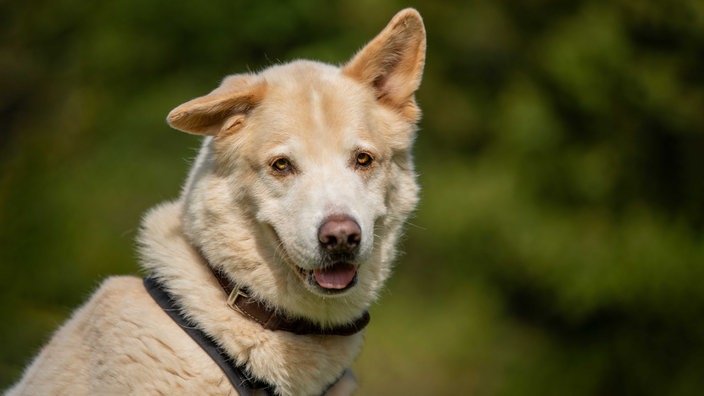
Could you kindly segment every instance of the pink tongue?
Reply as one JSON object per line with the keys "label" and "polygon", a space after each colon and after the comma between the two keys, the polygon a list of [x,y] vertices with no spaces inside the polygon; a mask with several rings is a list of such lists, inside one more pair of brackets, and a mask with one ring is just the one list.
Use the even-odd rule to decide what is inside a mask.
{"label": "pink tongue", "polygon": [[322,287],[328,289],[343,289],[349,285],[353,280],[356,274],[356,270],[354,266],[346,263],[339,263],[329,268],[321,269],[316,269],[314,272],[314,276],[317,283]]}

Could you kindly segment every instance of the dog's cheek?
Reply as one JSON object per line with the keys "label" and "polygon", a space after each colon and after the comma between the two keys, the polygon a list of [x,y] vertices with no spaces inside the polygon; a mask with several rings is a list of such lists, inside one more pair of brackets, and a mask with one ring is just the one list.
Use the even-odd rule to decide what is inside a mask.
{"label": "dog's cheek", "polygon": [[385,185],[385,201],[388,212],[384,218],[379,223],[378,227],[380,235],[392,235],[400,233],[403,225],[407,220],[409,216],[415,209],[419,200],[419,187],[416,180],[416,176],[411,167],[406,164],[400,165],[392,161]]}
{"label": "dog's cheek", "polygon": [[281,208],[285,203],[284,195],[282,186],[278,185],[268,180],[263,171],[259,171],[255,180],[251,185],[249,194],[256,217],[259,222],[270,224],[275,223],[280,217]]}
{"label": "dog's cheek", "polygon": [[298,238],[302,233],[298,228],[299,218],[305,218],[307,214],[303,211],[305,207],[295,192],[296,183],[292,180],[283,181],[274,179],[263,171],[258,174],[248,194],[250,198],[254,216],[260,226],[275,233],[275,240],[271,241],[276,246],[271,246],[272,249],[283,249],[289,254],[293,255],[296,260],[304,260],[303,253],[305,249],[301,247]]}

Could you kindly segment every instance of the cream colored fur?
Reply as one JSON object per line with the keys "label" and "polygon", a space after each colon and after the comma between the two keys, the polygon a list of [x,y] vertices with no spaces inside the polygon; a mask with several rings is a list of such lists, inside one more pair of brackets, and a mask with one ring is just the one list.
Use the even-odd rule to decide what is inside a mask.
{"label": "cream colored fur", "polygon": [[[348,373],[337,381],[359,352],[364,337],[361,332],[351,336],[303,336],[281,331],[268,331],[225,306],[225,296],[207,265],[223,270],[236,284],[247,287],[254,296],[288,315],[307,318],[325,327],[347,323],[359,317],[376,299],[390,271],[402,225],[417,203],[417,188],[410,151],[419,114],[413,95],[420,83],[425,56],[425,32],[418,12],[407,8],[396,15],[386,28],[342,68],[310,61],[298,61],[269,68],[260,73],[230,76],[210,94],[183,104],[169,113],[168,122],[177,129],[206,136],[179,200],[155,207],[145,218],[139,240],[143,268],[162,282],[188,317],[214,339],[255,377],[273,384],[280,395],[316,395],[338,381],[328,394],[349,394],[355,385]],[[116,277],[108,279],[87,303],[56,333],[9,394],[37,395],[42,394],[236,394],[233,388],[213,361],[150,299],[139,278]],[[319,224],[333,214],[349,216],[358,222],[362,237],[354,259],[358,283],[340,293],[328,294],[305,277],[324,262],[318,240]],[[272,163],[283,157],[291,166],[286,173],[272,169]],[[354,160],[360,152],[372,157],[372,165],[362,168]]]}

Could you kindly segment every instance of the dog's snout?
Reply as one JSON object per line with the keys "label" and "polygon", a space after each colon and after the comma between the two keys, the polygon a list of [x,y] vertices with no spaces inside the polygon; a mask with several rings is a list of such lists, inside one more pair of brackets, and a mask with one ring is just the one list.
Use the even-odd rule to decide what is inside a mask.
{"label": "dog's snout", "polygon": [[340,252],[349,253],[359,246],[361,239],[361,229],[358,223],[352,217],[345,215],[337,215],[326,218],[320,227],[318,235],[321,246],[328,251],[333,252]]}

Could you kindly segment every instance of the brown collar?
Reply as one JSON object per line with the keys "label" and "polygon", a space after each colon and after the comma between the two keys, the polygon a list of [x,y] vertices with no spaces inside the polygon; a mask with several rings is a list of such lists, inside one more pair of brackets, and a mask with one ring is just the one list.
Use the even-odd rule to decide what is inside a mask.
{"label": "brown collar", "polygon": [[291,332],[300,335],[330,335],[349,336],[361,331],[370,321],[370,314],[366,310],[362,316],[350,323],[333,327],[322,327],[317,324],[302,318],[296,319],[290,318],[279,313],[274,309],[264,303],[249,296],[246,291],[235,286],[222,271],[210,269],[227,296],[227,303],[229,307],[246,317],[260,324],[266,329],[275,331],[280,330]]}

